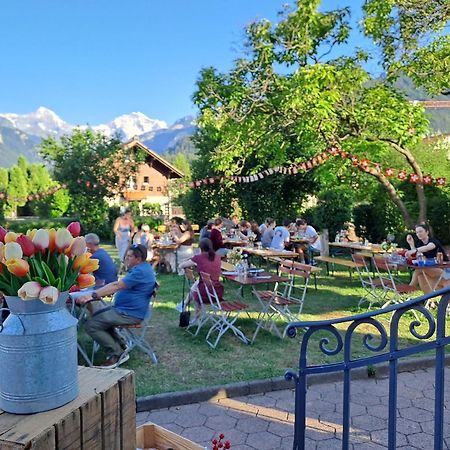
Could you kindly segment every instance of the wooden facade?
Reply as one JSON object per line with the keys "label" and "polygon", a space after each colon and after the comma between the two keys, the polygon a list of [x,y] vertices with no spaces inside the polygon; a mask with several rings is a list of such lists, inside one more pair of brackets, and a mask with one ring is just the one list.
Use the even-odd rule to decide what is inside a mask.
{"label": "wooden facade", "polygon": [[169,192],[169,184],[170,180],[183,178],[184,174],[179,170],[155,152],[148,148],[135,137],[132,140],[124,144],[124,148],[144,153],[145,157],[145,162],[139,165],[137,176],[129,178],[127,189],[124,194],[125,202],[136,201],[140,202],[141,206],[147,203],[157,203],[161,204],[164,214],[173,215],[172,210],[178,208],[172,205]]}

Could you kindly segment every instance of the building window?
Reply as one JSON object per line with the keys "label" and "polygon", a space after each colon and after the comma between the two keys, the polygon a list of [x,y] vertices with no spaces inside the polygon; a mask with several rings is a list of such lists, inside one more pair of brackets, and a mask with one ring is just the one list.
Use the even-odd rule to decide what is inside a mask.
{"label": "building window", "polygon": [[146,186],[145,185],[141,185],[141,189],[143,192],[146,188]]}
{"label": "building window", "polygon": [[153,186],[150,186],[149,189],[149,191],[153,191]]}
{"label": "building window", "polygon": [[144,176],[144,183],[147,183],[148,185],[149,181],[149,176]]}
{"label": "building window", "polygon": [[157,188],[158,193],[159,192],[163,191],[162,190],[162,189],[159,185]]}

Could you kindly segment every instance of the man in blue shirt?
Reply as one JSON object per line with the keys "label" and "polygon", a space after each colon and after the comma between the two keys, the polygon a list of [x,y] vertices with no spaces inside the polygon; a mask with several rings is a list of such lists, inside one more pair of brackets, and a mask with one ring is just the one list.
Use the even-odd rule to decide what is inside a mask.
{"label": "man in blue shirt", "polygon": [[129,355],[124,352],[120,341],[114,331],[114,327],[122,325],[132,325],[140,323],[144,318],[148,310],[150,299],[155,289],[156,283],[155,274],[151,265],[146,261],[147,255],[147,248],[140,244],[131,246],[125,255],[125,261],[128,268],[128,273],[123,279],[108,284],[76,299],[78,304],[83,304],[93,299],[115,294],[113,306],[102,309],[94,313],[85,325],[86,332],[101,346],[105,348],[109,356],[101,366],[107,368],[115,368],[129,359]]}
{"label": "man in blue shirt", "polygon": [[109,254],[104,249],[99,246],[100,242],[99,236],[93,233],[90,233],[85,235],[86,245],[93,258],[99,260],[99,268],[93,272],[96,282],[96,286],[101,287],[102,285],[117,281],[117,267]]}

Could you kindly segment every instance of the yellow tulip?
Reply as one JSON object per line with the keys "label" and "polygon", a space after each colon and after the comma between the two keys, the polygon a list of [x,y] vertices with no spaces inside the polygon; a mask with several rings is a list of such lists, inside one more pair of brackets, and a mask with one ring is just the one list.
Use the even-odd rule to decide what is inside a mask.
{"label": "yellow tulip", "polygon": [[82,267],[86,264],[89,259],[91,255],[91,253],[87,252],[75,258],[72,266],[74,270],[78,269]]}
{"label": "yellow tulip", "polygon": [[49,234],[49,243],[48,248],[50,252],[53,252],[56,248],[56,230],[53,228],[52,228],[48,230]]}
{"label": "yellow tulip", "polygon": [[11,232],[7,232],[4,239],[5,243],[15,242],[19,234],[9,231]]}
{"label": "yellow tulip", "polygon": [[99,261],[96,259],[88,259],[87,263],[81,267],[80,272],[80,273],[85,274],[91,273],[99,269]]}
{"label": "yellow tulip", "polygon": [[31,239],[33,239],[37,231],[37,229],[31,229],[33,230],[28,230],[26,233],[27,236]]}

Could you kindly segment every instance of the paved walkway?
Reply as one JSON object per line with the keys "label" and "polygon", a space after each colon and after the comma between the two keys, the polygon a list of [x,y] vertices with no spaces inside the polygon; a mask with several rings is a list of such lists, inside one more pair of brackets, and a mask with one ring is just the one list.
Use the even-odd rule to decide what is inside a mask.
{"label": "paved walkway", "polygon": [[[210,449],[212,439],[222,433],[230,440],[233,450],[292,450],[294,414],[294,393],[291,389],[247,396],[223,399],[138,413],[138,425],[151,421],[186,437]],[[397,449],[433,449],[434,405],[434,368],[399,373],[398,389]],[[387,448],[388,383],[386,379],[376,379],[356,380],[352,382],[351,423],[351,450],[375,450]],[[312,385],[308,390],[307,403],[308,427],[306,449],[341,449],[342,423],[342,382]],[[444,417],[444,448],[450,448],[450,417],[448,413]],[[450,407],[450,369],[445,369],[446,380],[445,397],[448,411]]]}

